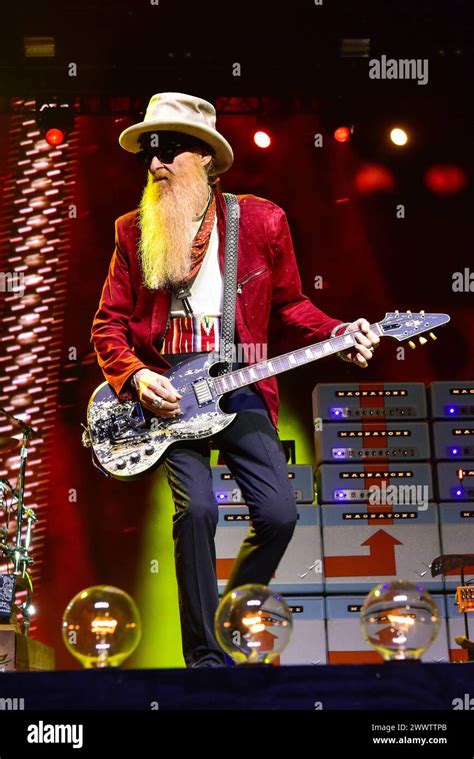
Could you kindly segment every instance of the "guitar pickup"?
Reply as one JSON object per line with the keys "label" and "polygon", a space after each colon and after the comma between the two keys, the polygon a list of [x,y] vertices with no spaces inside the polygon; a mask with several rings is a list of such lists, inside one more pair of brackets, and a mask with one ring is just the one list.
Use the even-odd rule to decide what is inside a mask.
{"label": "guitar pickup", "polygon": [[202,378],[197,380],[192,383],[194,392],[196,396],[197,402],[200,407],[212,401],[213,397],[207,379]]}

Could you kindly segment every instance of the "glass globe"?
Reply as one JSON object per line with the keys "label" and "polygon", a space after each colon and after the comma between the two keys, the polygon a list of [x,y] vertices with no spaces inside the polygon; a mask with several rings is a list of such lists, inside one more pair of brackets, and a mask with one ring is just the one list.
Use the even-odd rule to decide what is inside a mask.
{"label": "glass globe", "polygon": [[138,610],[132,598],[121,589],[111,586],[101,585],[87,588],[76,595],[69,603],[64,612],[62,622],[62,632],[63,640],[69,652],[78,659],[85,668],[118,667],[136,649],[141,637],[141,623]]}
{"label": "glass globe", "polygon": [[439,610],[431,595],[419,585],[403,580],[397,580],[389,583],[383,583],[372,589],[365,599],[360,616],[361,625],[364,636],[385,660],[418,660],[434,641],[439,630]]}
{"label": "glass globe", "polygon": [[292,615],[283,597],[272,593],[269,587],[256,584],[247,584],[232,590],[222,598],[215,615],[215,631],[219,646],[239,664],[268,664],[284,650],[290,638],[292,630]]}

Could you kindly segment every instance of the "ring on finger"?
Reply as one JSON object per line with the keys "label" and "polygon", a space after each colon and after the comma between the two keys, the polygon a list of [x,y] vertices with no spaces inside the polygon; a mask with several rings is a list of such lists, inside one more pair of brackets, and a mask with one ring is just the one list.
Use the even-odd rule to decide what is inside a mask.
{"label": "ring on finger", "polygon": [[159,407],[157,408],[162,408],[163,404],[163,399],[159,396],[157,396],[157,398],[153,400],[153,405]]}

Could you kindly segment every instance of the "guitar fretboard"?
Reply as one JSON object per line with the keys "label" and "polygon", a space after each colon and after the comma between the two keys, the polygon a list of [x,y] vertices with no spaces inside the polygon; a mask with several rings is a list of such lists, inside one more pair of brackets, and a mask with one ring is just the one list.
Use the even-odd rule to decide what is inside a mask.
{"label": "guitar fretboard", "polygon": [[[344,350],[350,349],[357,341],[355,336],[359,332],[349,332],[282,355],[218,376],[213,379],[213,387],[217,395],[221,395],[225,393],[281,373]],[[384,334],[378,323],[369,325],[372,331],[379,335]]]}

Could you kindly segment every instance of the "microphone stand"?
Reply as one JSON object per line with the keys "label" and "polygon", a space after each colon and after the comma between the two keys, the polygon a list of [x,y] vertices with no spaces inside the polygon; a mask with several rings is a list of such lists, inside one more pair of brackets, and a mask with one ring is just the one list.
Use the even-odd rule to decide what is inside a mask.
{"label": "microphone stand", "polygon": [[[22,606],[24,635],[28,635],[30,625],[32,584],[27,569],[28,564],[32,564],[34,560],[29,555],[29,550],[31,539],[32,524],[38,520],[31,508],[25,509],[24,501],[25,478],[28,440],[32,434],[40,434],[37,430],[11,414],[4,408],[0,406],[0,411],[22,429],[22,442],[20,452],[20,466],[16,494],[17,500],[16,519],[17,523],[15,540],[13,549],[5,544],[5,555],[9,558],[13,558],[13,574],[22,578],[21,589],[26,589],[28,596],[27,602]],[[26,514],[27,527],[24,545],[22,541],[22,524]]]}

